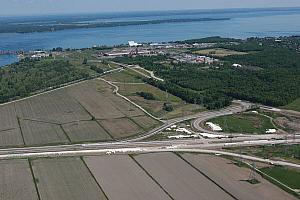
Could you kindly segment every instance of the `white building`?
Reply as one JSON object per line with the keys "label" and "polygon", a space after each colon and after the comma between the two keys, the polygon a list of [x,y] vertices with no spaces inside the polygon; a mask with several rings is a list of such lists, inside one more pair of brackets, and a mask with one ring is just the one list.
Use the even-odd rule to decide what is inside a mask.
{"label": "white building", "polygon": [[211,122],[207,122],[206,125],[207,125],[214,131],[222,131],[222,128],[217,124],[215,124]]}
{"label": "white building", "polygon": [[142,46],[142,44],[137,43],[134,41],[128,41],[129,46],[131,47],[135,47]]}

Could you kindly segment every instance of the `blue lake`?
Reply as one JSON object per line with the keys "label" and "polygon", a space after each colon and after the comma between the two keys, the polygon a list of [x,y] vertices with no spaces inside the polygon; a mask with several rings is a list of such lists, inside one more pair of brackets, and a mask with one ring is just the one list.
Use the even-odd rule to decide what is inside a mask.
{"label": "blue lake", "polygon": [[[24,34],[12,33],[4,33],[0,34],[0,50],[21,50],[50,49],[55,47],[72,48],[77,48],[90,47],[94,45],[114,45],[127,43],[128,40],[134,40],[138,42],[152,42],[173,41],[214,36],[241,38],[254,37],[279,36],[300,35],[300,9],[267,10],[251,9],[247,10],[234,10],[196,11],[190,12],[186,11],[170,12],[164,12],[130,13],[114,14],[113,16],[103,15],[99,15],[98,19],[93,21],[101,20],[120,21],[142,20],[163,19],[171,19],[206,18],[204,17],[219,18],[227,17],[231,20],[217,21],[209,21],[177,23],[150,24],[144,25],[127,26],[100,28],[64,30],[55,32],[29,33]],[[15,62],[17,58],[14,56],[0,56],[0,66]]]}

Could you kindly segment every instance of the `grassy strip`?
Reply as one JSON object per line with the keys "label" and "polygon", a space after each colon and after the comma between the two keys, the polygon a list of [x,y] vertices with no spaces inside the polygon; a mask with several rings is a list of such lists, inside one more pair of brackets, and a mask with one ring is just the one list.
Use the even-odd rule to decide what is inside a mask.
{"label": "grassy strip", "polygon": [[263,178],[267,180],[271,183],[277,186],[283,190],[291,194],[300,199],[300,197],[299,193],[295,192],[293,189],[282,183],[276,179],[269,175],[255,168],[256,172],[260,174]]}
{"label": "grassy strip", "polygon": [[32,164],[30,159],[28,159],[28,161],[29,165],[33,180],[37,194],[39,200],[41,200],[40,194],[37,184],[37,180],[38,180],[35,176],[33,170]]}
{"label": "grassy strip", "polygon": [[283,167],[277,166],[274,167],[261,169],[261,171],[269,175],[270,176],[275,178],[284,184],[294,189],[300,189],[300,171],[288,169]]}
{"label": "grassy strip", "polygon": [[297,99],[291,103],[287,105],[282,107],[283,108],[285,109],[292,110],[300,112],[300,98]]}
{"label": "grassy strip", "polygon": [[233,199],[238,200],[240,200],[232,194],[219,184],[215,181],[212,179],[207,175],[203,172],[201,171],[193,165],[179,154],[177,153],[175,153],[178,157],[184,161],[193,168],[205,177],[212,182],[222,190],[233,198]]}
{"label": "grassy strip", "polygon": [[109,200],[108,196],[106,194],[100,184],[97,180],[93,174],[84,160],[82,156],[80,158],[87,169],[91,175],[98,186],[106,198],[108,200]]}
{"label": "grassy strip", "polygon": [[267,117],[260,115],[252,113],[245,113],[241,114],[237,114],[228,116],[224,116],[212,119],[211,122],[218,124],[222,127],[225,132],[241,133],[258,134],[265,134],[266,130],[267,129],[271,129],[275,128],[270,119]]}
{"label": "grassy strip", "polygon": [[154,177],[147,171],[146,170],[141,164],[137,162],[137,161],[134,157],[134,155],[129,155],[132,159],[145,173],[159,186],[170,198],[170,199],[174,200],[174,198],[162,187],[158,181],[156,181]]}

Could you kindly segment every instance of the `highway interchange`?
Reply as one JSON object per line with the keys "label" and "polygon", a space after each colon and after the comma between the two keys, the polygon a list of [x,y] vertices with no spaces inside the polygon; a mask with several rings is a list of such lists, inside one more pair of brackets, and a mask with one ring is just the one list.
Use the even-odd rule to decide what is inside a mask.
{"label": "highway interchange", "polygon": [[[99,79],[109,84],[115,88],[114,93],[129,102],[143,111],[151,117],[162,122],[162,125],[144,134],[126,140],[109,142],[76,144],[68,145],[44,146],[0,149],[0,160],[5,159],[15,159],[30,158],[51,157],[70,156],[93,155],[129,154],[159,152],[190,152],[207,153],[219,155],[226,155],[243,159],[262,162],[295,167],[300,168],[300,166],[292,163],[265,159],[233,153],[217,150],[226,147],[233,147],[256,146],[266,145],[285,144],[287,145],[300,143],[300,134],[286,135],[273,134],[261,135],[254,135],[222,133],[223,138],[206,138],[178,140],[150,141],[146,140],[158,134],[159,134],[166,129],[174,125],[187,121],[193,120],[192,124],[195,130],[199,133],[220,134],[207,130],[202,127],[203,123],[208,120],[216,117],[240,113],[252,108],[253,104],[241,101],[234,101],[232,105],[223,109],[215,111],[207,111],[192,115],[169,120],[161,120],[152,115],[140,106],[126,97],[118,93],[119,88],[114,83],[98,77],[95,79]],[[118,72],[124,68],[132,69],[134,67],[127,65],[123,65],[116,63],[121,67],[104,73]],[[73,83],[63,87],[67,87],[79,83]],[[48,91],[36,95],[40,95],[52,91]]]}
{"label": "highway interchange", "polygon": [[196,139],[176,140],[152,141],[145,141],[146,139],[159,133],[167,128],[179,123],[190,120],[194,120],[193,126],[200,131],[212,132],[204,129],[199,125],[204,121],[219,116],[228,115],[245,111],[251,107],[251,103],[236,101],[232,106],[218,111],[203,112],[198,114],[166,121],[159,127],[143,135],[130,139],[122,141],[95,143],[76,144],[68,145],[46,146],[30,147],[18,148],[0,149],[0,159],[16,159],[31,158],[52,157],[71,156],[94,155],[128,154],[162,152],[188,152],[207,153],[219,155],[225,155],[248,160],[290,166],[300,168],[300,165],[287,162],[264,159],[256,157],[222,151],[217,149],[232,147],[259,146],[266,145],[285,144],[287,145],[300,143],[300,135],[288,135],[290,136],[273,134],[263,135],[253,135],[237,134],[232,137],[226,137],[221,139],[213,138],[209,139],[205,138]]}

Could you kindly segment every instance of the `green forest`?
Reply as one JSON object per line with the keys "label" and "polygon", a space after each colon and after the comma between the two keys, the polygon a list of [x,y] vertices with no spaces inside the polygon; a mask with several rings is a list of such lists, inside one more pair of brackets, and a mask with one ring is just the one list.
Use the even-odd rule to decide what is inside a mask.
{"label": "green forest", "polygon": [[59,60],[48,59],[36,60],[25,59],[21,61],[0,69],[0,102],[5,102],[22,97],[25,97],[37,91],[42,90],[46,88],[59,86],[59,85],[83,78],[88,78],[89,75],[83,70],[77,68],[71,64],[67,61]]}
{"label": "green forest", "polygon": [[[116,58],[115,61],[131,64],[137,64],[149,70],[153,70],[158,75],[165,79],[165,82],[158,82],[153,80],[147,81],[151,84],[168,91],[188,102],[202,104],[209,109],[220,108],[229,105],[232,99],[240,99],[271,106],[282,106],[290,103],[300,97],[300,52],[299,54],[300,41],[299,37],[289,37],[281,39],[280,43],[268,38],[251,38],[238,44],[234,44],[227,39],[222,40],[216,37],[216,42],[218,46],[232,50],[247,52],[249,53],[245,55],[237,55],[220,58],[222,61],[222,65],[216,67],[212,66],[208,69],[198,64],[176,63],[172,62],[167,56],[147,57],[138,56],[131,58]],[[238,69],[231,66],[235,62],[247,67]],[[170,64],[165,64],[165,60],[169,60]],[[213,38],[210,38],[208,42],[212,42]]]}

